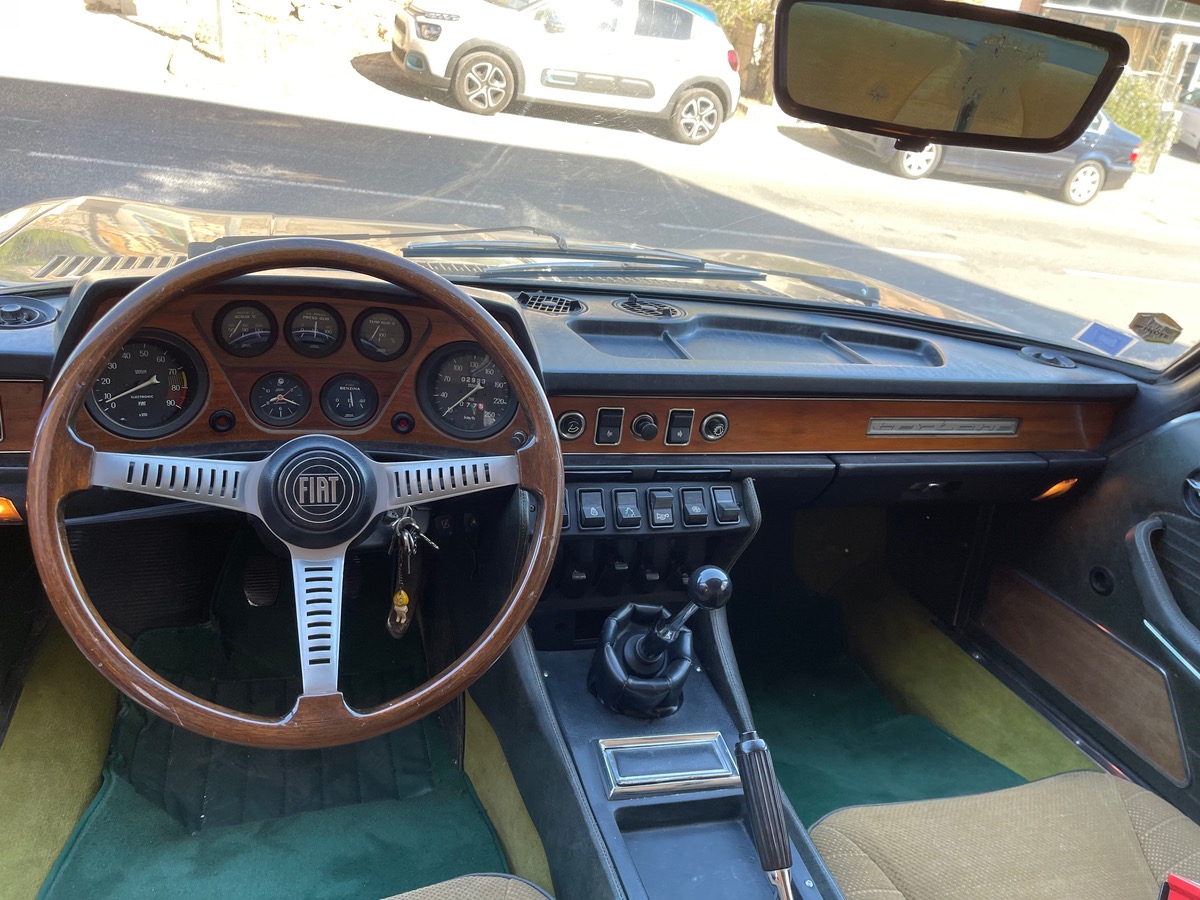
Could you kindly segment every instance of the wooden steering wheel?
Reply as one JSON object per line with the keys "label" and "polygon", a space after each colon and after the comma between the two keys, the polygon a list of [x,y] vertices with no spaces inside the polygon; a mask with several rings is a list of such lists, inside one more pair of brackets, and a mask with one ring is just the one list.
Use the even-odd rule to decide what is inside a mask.
{"label": "wooden steering wheel", "polygon": [[[362,740],[402,726],[437,709],[469,687],[500,657],[524,626],[546,583],[557,547],[564,483],[562,458],[549,404],[528,361],[496,321],[460,289],[421,267],[382,251],[324,239],[286,238],[251,242],[203,255],[150,279],[125,297],[91,329],[62,368],[43,411],[32,450],[29,471],[28,512],[33,550],[49,599],[72,639],[95,667],[123,693],[156,714],[193,731],[232,743],[275,748],[319,748]],[[254,271],[316,266],[368,275],[424,297],[456,319],[504,371],[530,423],[531,436],[510,455],[378,463],[345,439],[308,434],[276,445],[265,459],[252,462],[151,453],[102,452],[81,441],[71,428],[100,372],[152,313],[194,292]],[[250,715],[201,699],[166,681],[142,663],[102,620],[83,586],[70,551],[61,510],[65,497],[93,486],[215,506],[256,517],[285,544],[291,556],[303,689],[292,711],[279,720]],[[533,536],[510,594],[484,633],[447,668],[410,692],[368,711],[351,710],[338,689],[343,568],[346,549],[384,511],[514,484],[539,496]],[[334,476],[340,485],[335,504],[304,502],[313,477]]]}

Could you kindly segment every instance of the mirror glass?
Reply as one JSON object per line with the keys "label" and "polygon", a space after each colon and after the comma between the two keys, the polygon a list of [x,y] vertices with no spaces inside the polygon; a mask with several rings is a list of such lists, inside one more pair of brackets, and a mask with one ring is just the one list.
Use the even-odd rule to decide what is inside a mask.
{"label": "mirror glass", "polygon": [[[887,134],[982,136],[1068,144],[1094,116],[1124,63],[1119,35],[958,3],[921,3],[922,9],[882,7],[866,3],[801,0],[780,5],[777,39],[781,43],[776,83],[781,107],[799,117]],[[983,143],[949,138],[943,143]]]}

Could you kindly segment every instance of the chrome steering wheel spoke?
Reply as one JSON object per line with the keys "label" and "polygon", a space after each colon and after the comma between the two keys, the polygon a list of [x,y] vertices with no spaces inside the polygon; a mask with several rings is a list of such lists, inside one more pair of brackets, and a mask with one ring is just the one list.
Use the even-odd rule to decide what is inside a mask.
{"label": "chrome steering wheel spoke", "polygon": [[458,496],[518,484],[520,480],[519,464],[515,455],[458,459],[426,460],[398,463],[377,463],[377,479],[381,495],[382,510],[423,504],[453,496]]}
{"label": "chrome steering wheel spoke", "polygon": [[255,514],[257,510],[257,482],[262,463],[200,458],[98,451],[93,454],[93,463],[89,483],[93,486],[169,499],[183,500]]}
{"label": "chrome steering wheel spoke", "polygon": [[345,546],[312,550],[289,545],[293,576],[303,695],[307,696],[337,693],[339,664]]}

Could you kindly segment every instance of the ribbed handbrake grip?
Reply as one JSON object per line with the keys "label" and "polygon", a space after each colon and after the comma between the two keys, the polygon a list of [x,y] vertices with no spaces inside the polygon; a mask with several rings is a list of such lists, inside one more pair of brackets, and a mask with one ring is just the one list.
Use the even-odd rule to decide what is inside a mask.
{"label": "ribbed handbrake grip", "polygon": [[[741,734],[735,750],[747,811],[750,830],[763,869],[780,890],[781,896],[790,896],[790,880],[788,876],[793,860],[790,840],[787,830],[780,790],[767,744],[758,735],[756,731],[748,731]],[[778,882],[779,878],[787,879],[786,895]]]}

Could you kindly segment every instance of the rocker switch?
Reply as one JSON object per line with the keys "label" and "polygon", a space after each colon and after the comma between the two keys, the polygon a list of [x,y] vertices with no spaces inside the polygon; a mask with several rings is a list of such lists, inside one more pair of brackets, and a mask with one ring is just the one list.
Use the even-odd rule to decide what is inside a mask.
{"label": "rocker switch", "polygon": [[614,490],[614,514],[617,528],[638,528],[642,523],[642,515],[638,501],[638,492],[634,490]]}
{"label": "rocker switch", "polygon": [[616,444],[620,443],[623,424],[624,410],[620,408],[605,408],[598,410],[595,443],[599,445],[606,444]]}
{"label": "rocker switch", "polygon": [[708,524],[709,516],[705,498],[705,491],[701,488],[685,488],[680,491],[681,504],[683,509],[683,521],[686,526],[702,526]]}
{"label": "rocker switch", "polygon": [[712,498],[716,521],[720,524],[736,524],[740,519],[740,509],[738,505],[732,487],[712,487]]}
{"label": "rocker switch", "polygon": [[603,501],[603,492],[599,490],[580,490],[578,494],[579,512],[579,527],[585,529],[603,528],[606,523]]}
{"label": "rocker switch", "polygon": [[671,489],[650,489],[648,493],[651,525],[655,527],[669,527],[675,524],[674,510],[674,495]]}
{"label": "rocker switch", "polygon": [[690,443],[695,410],[687,409],[672,409],[669,413],[665,441],[669,445],[686,445]]}

